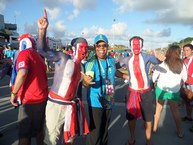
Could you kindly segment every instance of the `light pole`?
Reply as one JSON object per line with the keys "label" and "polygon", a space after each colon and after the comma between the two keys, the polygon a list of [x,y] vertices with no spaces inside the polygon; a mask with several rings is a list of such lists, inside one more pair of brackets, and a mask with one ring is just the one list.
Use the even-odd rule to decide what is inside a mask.
{"label": "light pole", "polygon": [[16,25],[16,15],[14,15],[14,20]]}
{"label": "light pole", "polygon": [[[114,32],[115,34],[114,30],[115,32],[114,27],[116,26],[113,25],[113,44],[112,42],[113,46],[113,52],[114,50],[114,44],[115,46],[114,41],[114,34],[115,36]],[[113,19],[113,24],[115,23],[116,19]]]}

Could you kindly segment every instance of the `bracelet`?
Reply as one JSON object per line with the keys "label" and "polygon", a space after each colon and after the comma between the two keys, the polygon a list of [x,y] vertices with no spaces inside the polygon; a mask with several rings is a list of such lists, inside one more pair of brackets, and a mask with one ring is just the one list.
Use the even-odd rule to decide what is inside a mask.
{"label": "bracelet", "polygon": [[16,93],[11,92],[11,97],[14,97],[18,94]]}

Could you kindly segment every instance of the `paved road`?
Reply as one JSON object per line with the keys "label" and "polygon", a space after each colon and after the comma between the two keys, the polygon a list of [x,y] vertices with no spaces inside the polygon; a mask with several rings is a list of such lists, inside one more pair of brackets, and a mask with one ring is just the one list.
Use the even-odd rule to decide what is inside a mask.
{"label": "paved road", "polygon": [[[9,104],[9,98],[8,77],[6,77],[0,81],[0,132],[4,132],[4,136],[0,138],[0,145],[17,145],[18,141],[17,136],[18,127],[17,129],[17,117],[18,109],[15,109]],[[116,95],[116,107],[113,111],[112,116],[111,123],[109,127],[109,145],[125,145],[125,142],[128,140],[129,134],[127,122],[125,118],[125,113],[124,96],[126,92],[127,85],[121,79],[117,79],[116,92],[115,97]],[[183,122],[183,126],[185,133],[185,137],[182,139],[178,138],[176,134],[175,124],[173,119],[169,108],[167,104],[166,104],[163,111],[160,122],[159,127],[158,133],[153,134],[153,138],[152,142],[156,145],[193,145],[193,133],[190,133],[188,130],[192,123],[188,122]],[[145,135],[143,121],[138,119],[136,130],[136,145],[145,145]],[[75,140],[75,145],[85,145],[86,137],[85,136],[79,137]],[[185,113],[184,107],[181,107],[180,110],[182,117]],[[52,82],[52,74],[48,74],[50,86]],[[83,88],[83,100],[85,100],[85,91]],[[87,114],[87,106],[86,101],[84,101],[86,112]],[[36,144],[33,138],[32,143],[34,145]]]}

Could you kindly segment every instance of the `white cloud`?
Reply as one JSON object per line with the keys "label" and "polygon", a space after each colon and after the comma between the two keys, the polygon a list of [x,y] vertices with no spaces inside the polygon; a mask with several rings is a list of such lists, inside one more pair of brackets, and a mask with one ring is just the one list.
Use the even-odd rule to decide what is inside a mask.
{"label": "white cloud", "polygon": [[49,7],[46,8],[47,12],[50,16],[49,18],[52,20],[58,18],[59,15],[61,11],[60,8],[47,8]]}
{"label": "white cloud", "polygon": [[155,31],[149,28],[147,28],[142,32],[142,36],[141,36],[144,40],[144,49],[152,49],[161,47],[162,48],[168,46],[168,43],[169,45],[172,41],[170,37],[171,35],[171,28],[166,28],[159,31]]}
{"label": "white cloud", "polygon": [[38,32],[37,23],[35,22],[32,24],[25,23],[24,26],[24,33],[37,34],[38,34]]}
{"label": "white cloud", "polygon": [[143,36],[148,37],[154,37],[158,38],[163,37],[169,37],[171,34],[171,29],[169,28],[164,29],[160,31],[153,31],[152,29],[148,28],[147,29],[146,28],[142,34]]}
{"label": "white cloud", "polygon": [[92,9],[96,7],[96,0],[73,0],[73,4],[75,8],[76,9],[80,9],[78,10],[85,9]]}
{"label": "white cloud", "polygon": [[21,15],[21,11],[14,11],[15,16],[20,16]]}
{"label": "white cloud", "polygon": [[120,22],[114,24],[112,25],[111,34],[112,32],[115,36],[119,36],[125,34],[125,32],[127,32],[128,27],[126,23]]}
{"label": "white cloud", "polygon": [[56,19],[59,15],[61,11],[63,4],[65,4],[69,3],[73,5],[74,9],[72,9],[72,12],[67,12],[70,13],[70,14],[71,15],[67,16],[69,20],[71,20],[75,18],[79,15],[80,11],[86,9],[94,9],[96,6],[96,0],[91,0],[93,1],[87,0],[53,0],[55,1],[51,0],[41,0],[41,1],[47,8],[47,10],[51,17],[51,19]]}
{"label": "white cloud", "polygon": [[65,36],[66,26],[65,27],[64,22],[62,19],[61,21],[57,21],[53,26],[50,26],[50,31],[52,31],[54,37],[57,38],[63,38]]}
{"label": "white cloud", "polygon": [[5,0],[1,0],[3,1],[0,1],[0,12],[4,10],[6,7],[6,5]]}
{"label": "white cloud", "polygon": [[167,29],[164,29],[156,34],[158,35],[156,36],[161,37],[167,37],[171,36],[171,29],[169,28],[165,28]]}
{"label": "white cloud", "polygon": [[71,15],[68,16],[68,19],[71,20],[78,16],[79,14],[79,10],[78,9],[74,9]]}
{"label": "white cloud", "polygon": [[125,13],[132,10],[133,8],[134,3],[135,5],[135,1],[133,0],[113,0],[114,3],[118,5],[119,5],[118,10],[118,12],[123,13]]}
{"label": "white cloud", "polygon": [[0,0],[0,12],[1,12],[6,9],[6,5],[15,1],[16,0]]}
{"label": "white cloud", "polygon": [[69,20],[71,20],[75,18],[79,15],[80,11],[86,9],[94,9],[96,6],[96,0],[91,0],[93,1],[89,0],[72,0],[72,3],[74,7],[74,11],[73,9],[72,14],[71,13],[68,17]]}
{"label": "white cloud", "polygon": [[156,23],[173,24],[179,24],[193,26],[193,8],[192,10],[193,1],[191,0],[185,0],[181,1],[178,1],[174,6],[167,10],[164,10],[157,12],[157,16],[155,19],[148,21],[151,22]]}
{"label": "white cloud", "polygon": [[154,19],[150,19],[145,22],[154,23],[173,24],[175,24],[188,25],[192,27],[193,21],[192,16],[193,18],[193,7],[192,9],[193,1],[191,0],[166,0],[168,1],[160,0],[139,0],[141,1],[133,0],[113,0],[113,2],[117,4],[119,6],[118,11],[122,13],[125,13],[130,11],[149,12],[154,12],[155,16]]}
{"label": "white cloud", "polygon": [[70,3],[73,1],[71,0],[40,0],[44,5],[50,8],[53,8],[58,7],[64,4],[65,3]]}
{"label": "white cloud", "polygon": [[110,45],[113,41],[118,42],[115,40],[122,41],[127,41],[124,39],[127,39],[127,34],[128,28],[127,24],[122,22],[120,22],[112,24],[111,28],[109,29],[107,29],[94,25],[88,28],[88,27],[83,28],[81,32],[82,36],[88,39],[89,43],[91,43],[92,45],[94,37],[99,34],[105,34],[109,40]]}
{"label": "white cloud", "polygon": [[164,9],[166,9],[172,6],[174,1],[177,1],[175,0],[170,0],[166,1],[156,0],[158,1],[152,0],[139,0],[141,1],[133,0],[113,0],[113,2],[119,6],[118,9],[119,12],[124,13],[128,12],[129,11],[135,11],[133,10],[140,11],[152,11],[156,10],[156,11]]}

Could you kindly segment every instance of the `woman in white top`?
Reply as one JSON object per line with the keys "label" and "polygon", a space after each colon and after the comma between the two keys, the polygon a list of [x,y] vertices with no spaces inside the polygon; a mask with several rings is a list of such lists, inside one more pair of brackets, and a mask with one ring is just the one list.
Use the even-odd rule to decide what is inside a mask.
{"label": "woman in white top", "polygon": [[183,138],[184,134],[181,127],[180,113],[179,115],[178,105],[180,98],[180,91],[181,83],[182,79],[185,82],[187,78],[187,71],[182,59],[180,57],[181,52],[181,48],[179,46],[175,45],[176,46],[170,46],[167,51],[166,54],[166,58],[164,62],[157,66],[153,74],[152,78],[153,82],[157,81],[157,84],[155,92],[156,94],[156,112],[154,116],[154,124],[153,131],[156,132],[157,130],[161,112],[162,112],[163,107],[165,100],[169,101],[170,108],[176,124],[177,132],[178,137]]}

